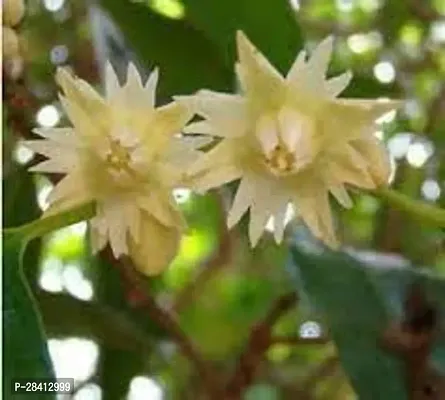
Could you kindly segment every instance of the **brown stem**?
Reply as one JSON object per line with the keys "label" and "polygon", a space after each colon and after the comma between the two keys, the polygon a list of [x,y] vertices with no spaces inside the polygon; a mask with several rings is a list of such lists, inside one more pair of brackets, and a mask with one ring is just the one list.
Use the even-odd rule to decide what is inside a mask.
{"label": "brown stem", "polygon": [[264,355],[271,343],[271,334],[273,326],[278,319],[285,313],[294,306],[297,301],[297,296],[294,292],[282,296],[278,299],[264,319],[252,328],[246,347],[239,359],[234,372],[226,387],[225,394],[225,399],[235,400],[240,399],[247,388],[252,382],[258,367]]}
{"label": "brown stem", "polygon": [[171,338],[177,345],[184,356],[194,365],[204,384],[206,391],[212,400],[220,399],[220,380],[213,368],[201,356],[195,346],[183,331],[173,315],[158,305],[154,297],[148,292],[139,275],[129,260],[125,260],[125,262],[120,263],[122,267],[121,270],[126,280],[131,286],[134,291],[137,292],[140,306],[144,307],[151,319],[156,322],[158,326],[165,330]]}
{"label": "brown stem", "polygon": [[[224,213],[220,211],[219,222],[219,242],[217,247],[207,260],[206,259],[198,269],[198,275],[187,284],[182,289],[177,295],[172,308],[175,312],[179,313],[186,308],[189,304],[193,303],[197,293],[201,293],[204,286],[214,275],[228,264],[230,260],[232,252],[231,247],[232,243],[230,234],[226,226]],[[223,209],[222,200],[218,197],[219,203],[219,210]]]}

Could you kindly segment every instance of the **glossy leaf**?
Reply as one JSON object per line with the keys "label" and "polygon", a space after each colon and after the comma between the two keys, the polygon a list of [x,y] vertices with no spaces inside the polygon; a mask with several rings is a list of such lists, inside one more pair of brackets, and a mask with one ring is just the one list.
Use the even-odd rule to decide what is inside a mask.
{"label": "glossy leaf", "polygon": [[[311,302],[321,315],[337,346],[342,364],[349,376],[352,384],[360,398],[366,400],[380,399],[405,400],[407,396],[403,374],[403,366],[400,360],[381,347],[381,336],[393,318],[397,318],[400,313],[407,286],[415,281],[423,285],[425,291],[437,305],[445,303],[445,281],[436,276],[405,268],[369,267],[362,264],[355,259],[345,254],[330,252],[319,253],[304,251],[294,245],[292,252],[293,260],[297,268],[301,282]],[[445,358],[440,358],[442,346],[438,345],[433,353],[434,358],[441,368],[445,368]]]}

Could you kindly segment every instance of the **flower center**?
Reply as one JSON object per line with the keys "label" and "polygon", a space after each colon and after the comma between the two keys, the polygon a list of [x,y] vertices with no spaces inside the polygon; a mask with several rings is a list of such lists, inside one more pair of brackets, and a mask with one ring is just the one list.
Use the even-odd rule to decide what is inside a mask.
{"label": "flower center", "polygon": [[255,131],[263,156],[263,162],[274,175],[281,176],[295,173],[307,166],[313,159],[315,155],[313,139],[313,135],[314,131],[312,122],[305,116],[290,108],[284,107],[275,115],[264,115],[259,118]]}
{"label": "flower center", "polygon": [[132,132],[126,129],[117,129],[110,134],[107,146],[102,156],[108,171],[115,180],[119,183],[126,184],[133,180],[137,175],[138,154],[140,154],[140,144],[139,137]]}
{"label": "flower center", "polygon": [[109,150],[106,156],[106,160],[108,167],[114,170],[119,171],[130,169],[129,164],[131,160],[131,154],[130,149],[123,146],[119,140],[112,139],[111,141]]}
{"label": "flower center", "polygon": [[291,152],[284,146],[278,143],[274,148],[270,154],[265,156],[265,162],[268,166],[270,168],[274,171],[282,173],[287,173],[292,172],[295,164],[295,155]]}

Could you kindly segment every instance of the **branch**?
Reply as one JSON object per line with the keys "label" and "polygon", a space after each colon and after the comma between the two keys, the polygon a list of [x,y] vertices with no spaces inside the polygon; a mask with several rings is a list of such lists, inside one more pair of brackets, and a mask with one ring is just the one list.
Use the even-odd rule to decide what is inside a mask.
{"label": "branch", "polygon": [[169,312],[158,305],[155,299],[147,290],[141,278],[128,259],[119,263],[122,273],[127,282],[131,285],[132,289],[137,293],[140,300],[139,304],[145,309],[152,320],[156,322],[159,327],[166,331],[166,332],[177,345],[184,356],[193,364],[201,378],[209,395],[212,400],[220,399],[220,380],[213,368],[201,356],[195,346],[183,331],[174,317]]}
{"label": "branch", "polygon": [[278,299],[264,319],[252,328],[246,348],[239,358],[237,365],[233,374],[227,385],[225,393],[227,399],[235,400],[241,398],[245,390],[253,381],[255,374],[264,354],[272,343],[271,333],[274,325],[279,318],[294,306],[297,301],[297,296],[294,292],[282,296]]}
{"label": "branch", "polygon": [[[214,274],[224,267],[229,263],[231,256],[231,237],[226,225],[224,213],[220,211],[219,223],[220,239],[217,247],[210,257],[203,262],[196,277],[187,284],[176,296],[172,309],[178,313],[185,309],[188,305],[192,303],[197,293],[201,293],[201,290]],[[219,204],[219,210],[223,208],[223,204]]]}

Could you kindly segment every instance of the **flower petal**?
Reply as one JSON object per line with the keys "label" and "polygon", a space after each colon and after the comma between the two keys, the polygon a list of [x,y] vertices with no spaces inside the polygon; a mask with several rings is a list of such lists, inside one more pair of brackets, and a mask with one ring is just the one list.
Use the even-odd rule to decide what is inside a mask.
{"label": "flower petal", "polygon": [[[190,127],[186,128],[185,132],[202,133],[206,133],[222,137],[232,137],[241,136],[246,133],[248,120],[246,102],[241,96],[209,91],[207,90],[201,90],[194,97],[194,105],[196,109],[196,113],[205,118],[207,120],[195,123]],[[194,129],[198,128],[198,130],[191,130]]]}
{"label": "flower petal", "polygon": [[159,76],[159,72],[158,68],[155,68],[151,73],[145,85],[145,90],[148,102],[149,105],[153,108],[155,107],[156,89],[158,82]]}
{"label": "flower petal", "polygon": [[387,185],[391,174],[391,164],[388,152],[382,142],[376,138],[371,136],[371,137],[358,139],[350,143],[360,154],[367,163],[369,172],[376,186]]}
{"label": "flower petal", "polygon": [[237,69],[242,71],[239,77],[242,87],[253,101],[257,103],[264,104],[277,103],[284,95],[284,79],[280,74],[259,51],[253,45],[241,31],[237,31],[237,45],[240,67]]}
{"label": "flower petal", "polygon": [[230,230],[239,220],[240,220],[244,213],[246,213],[252,202],[253,198],[254,189],[250,180],[248,176],[246,176],[241,179],[236,193],[230,210],[228,214],[227,221],[227,225]]}
{"label": "flower petal", "polygon": [[311,190],[307,191],[304,195],[300,195],[294,199],[296,207],[297,206],[299,214],[314,236],[321,240],[330,247],[334,248],[338,247],[338,243],[334,233],[332,216],[327,191],[320,187],[314,186]]}
{"label": "flower petal", "polygon": [[107,98],[110,98],[116,95],[120,92],[120,87],[118,79],[116,74],[112,65],[109,61],[107,61],[105,67],[105,90]]}
{"label": "flower petal", "polygon": [[327,93],[329,97],[336,97],[348,86],[352,79],[353,75],[351,71],[347,71],[347,72],[327,80],[324,85]]}
{"label": "flower petal", "polygon": [[351,184],[361,188],[371,189],[375,188],[375,184],[368,170],[366,161],[362,158],[361,154],[350,145],[345,145],[340,149],[331,153],[331,159],[329,164],[327,167],[326,172],[332,176],[332,180]]}

